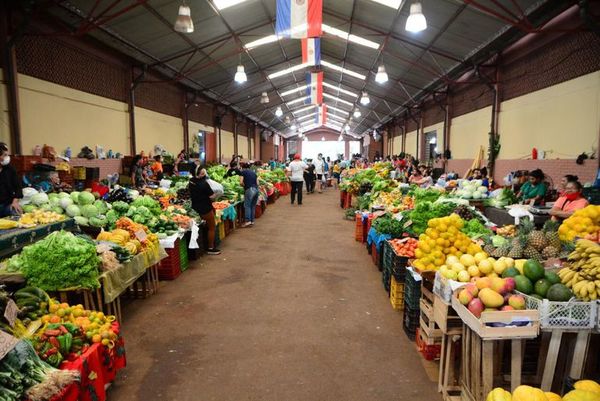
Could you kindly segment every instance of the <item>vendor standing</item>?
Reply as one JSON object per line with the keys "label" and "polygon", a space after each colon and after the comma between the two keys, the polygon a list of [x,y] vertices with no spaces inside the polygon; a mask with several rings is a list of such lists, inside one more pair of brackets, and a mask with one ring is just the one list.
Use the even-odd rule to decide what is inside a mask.
{"label": "vendor standing", "polygon": [[4,217],[19,214],[23,211],[19,203],[19,199],[23,198],[22,187],[19,178],[15,169],[10,163],[10,158],[8,150],[8,146],[4,143],[0,143],[0,217]]}
{"label": "vendor standing", "polygon": [[517,198],[522,202],[527,204],[536,205],[543,204],[547,191],[547,187],[544,182],[545,175],[541,169],[537,169],[529,172],[529,180],[524,183],[517,195]]}
{"label": "vendor standing", "polygon": [[569,217],[577,210],[585,208],[589,203],[582,195],[583,186],[577,181],[568,181],[565,186],[564,191],[555,203],[549,213],[552,217],[552,220],[562,220]]}

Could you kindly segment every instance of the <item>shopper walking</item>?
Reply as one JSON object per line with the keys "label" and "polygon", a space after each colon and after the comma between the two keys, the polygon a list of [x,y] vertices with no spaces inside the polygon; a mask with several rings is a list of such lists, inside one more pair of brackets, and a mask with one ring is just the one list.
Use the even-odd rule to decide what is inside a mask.
{"label": "shopper walking", "polygon": [[305,170],[303,174],[305,183],[306,183],[306,193],[309,194],[314,193],[315,181],[315,172],[314,174],[315,168],[313,162],[312,164],[312,159],[307,159],[307,164],[308,166]]}
{"label": "shopper walking", "polygon": [[316,180],[317,181],[316,186],[319,193],[322,193],[323,187],[323,180],[325,171],[324,170],[325,166],[325,162],[323,159],[323,155],[319,152],[317,160],[314,161]]}
{"label": "shopper walking", "polygon": [[292,188],[290,198],[291,196],[291,204],[294,204],[297,194],[298,200],[298,205],[302,205],[302,189],[304,178],[304,171],[308,168],[307,164],[302,161],[300,154],[295,154],[294,159],[287,168],[287,172],[290,179]]}
{"label": "shopper walking", "polygon": [[242,169],[240,173],[240,181],[244,189],[245,224],[241,227],[249,227],[254,225],[256,207],[259,195],[257,174],[250,168],[252,166],[248,163],[242,163]]}
{"label": "shopper walking", "polygon": [[198,165],[195,172],[195,177],[190,179],[189,186],[190,195],[193,209],[199,214],[206,223],[208,231],[207,235],[208,243],[208,247],[207,254],[212,255],[218,255],[222,252],[216,248],[215,241],[216,222],[215,217],[215,211],[212,204],[212,198],[214,193],[207,180],[207,170]]}

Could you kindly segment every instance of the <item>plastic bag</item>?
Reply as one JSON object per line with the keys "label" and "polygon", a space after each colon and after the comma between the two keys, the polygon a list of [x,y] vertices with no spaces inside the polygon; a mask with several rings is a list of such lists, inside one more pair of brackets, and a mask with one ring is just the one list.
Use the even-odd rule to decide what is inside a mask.
{"label": "plastic bag", "polygon": [[223,185],[211,179],[206,179],[207,182],[211,188],[214,194],[210,197],[213,199],[217,199],[222,196],[224,195],[224,189]]}

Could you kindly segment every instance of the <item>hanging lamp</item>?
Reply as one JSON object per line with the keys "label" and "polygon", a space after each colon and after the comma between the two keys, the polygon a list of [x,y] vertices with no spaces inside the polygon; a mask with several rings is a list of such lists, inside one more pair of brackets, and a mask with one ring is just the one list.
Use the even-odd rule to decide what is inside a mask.
{"label": "hanging lamp", "polygon": [[422,11],[422,6],[420,2],[413,2],[410,7],[410,12],[409,16],[406,21],[405,30],[413,33],[417,33],[422,31],[427,28],[427,24],[426,19]]}
{"label": "hanging lamp", "polygon": [[179,6],[178,15],[174,25],[174,31],[182,33],[190,33],[194,32],[194,27],[193,22],[191,18],[191,11],[189,6],[183,1],[182,5]]}

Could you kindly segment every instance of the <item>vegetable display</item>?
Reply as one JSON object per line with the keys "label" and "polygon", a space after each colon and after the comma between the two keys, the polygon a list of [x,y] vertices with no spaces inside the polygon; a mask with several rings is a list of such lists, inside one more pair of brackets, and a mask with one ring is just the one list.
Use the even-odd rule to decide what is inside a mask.
{"label": "vegetable display", "polygon": [[99,287],[99,275],[98,268],[101,262],[97,255],[95,245],[92,241],[62,230],[51,233],[45,238],[31,245],[24,247],[21,253],[12,257],[8,262],[8,269],[14,271],[20,271],[27,279],[29,284],[48,291],[53,291],[73,287],[88,288],[92,289]]}

